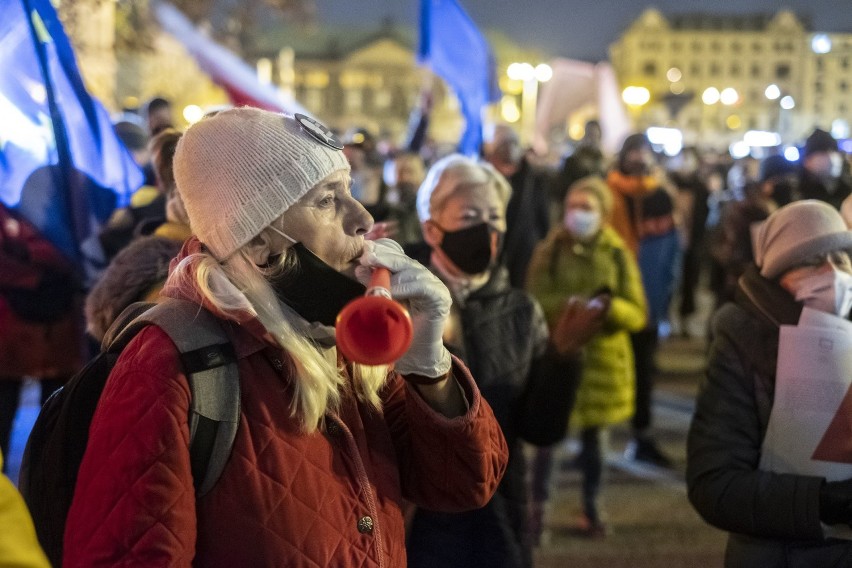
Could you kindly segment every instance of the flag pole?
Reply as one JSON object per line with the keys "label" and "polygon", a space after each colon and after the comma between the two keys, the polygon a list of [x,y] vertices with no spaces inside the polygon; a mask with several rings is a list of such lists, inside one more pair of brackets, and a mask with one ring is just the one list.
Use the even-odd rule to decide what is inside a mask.
{"label": "flag pole", "polygon": [[[87,207],[76,202],[81,197],[76,190],[73,161],[65,125],[57,101],[49,68],[45,44],[39,36],[33,17],[38,16],[43,27],[44,23],[38,11],[32,8],[31,0],[21,0],[25,11],[39,66],[44,82],[49,113],[52,125],[58,160],[58,171],[50,169],[57,187],[61,187],[66,206],[70,211],[69,220],[74,241],[75,261],[81,261],[81,236],[87,224],[85,214]],[[81,262],[73,262],[81,276],[83,276]]]}

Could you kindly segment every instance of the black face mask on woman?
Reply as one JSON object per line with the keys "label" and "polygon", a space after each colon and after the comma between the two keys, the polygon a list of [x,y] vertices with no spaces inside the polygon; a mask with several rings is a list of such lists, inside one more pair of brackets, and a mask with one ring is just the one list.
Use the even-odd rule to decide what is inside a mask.
{"label": "black face mask on woman", "polygon": [[439,247],[454,265],[466,274],[475,275],[486,271],[491,265],[496,255],[498,238],[491,236],[499,234],[488,223],[484,222],[473,226],[455,231],[444,231],[443,239]]}
{"label": "black face mask on woman", "polygon": [[332,268],[299,242],[291,247],[298,260],[297,267],[271,282],[278,298],[309,322],[318,322],[328,326],[333,326],[339,313],[347,303],[354,299],[364,295],[366,288],[360,283],[344,275]]}

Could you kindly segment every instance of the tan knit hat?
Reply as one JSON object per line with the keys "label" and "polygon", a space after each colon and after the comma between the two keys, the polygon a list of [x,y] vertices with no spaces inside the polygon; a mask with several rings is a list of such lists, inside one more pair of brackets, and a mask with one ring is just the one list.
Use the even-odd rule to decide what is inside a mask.
{"label": "tan knit hat", "polygon": [[298,120],[291,116],[245,107],[222,112],[198,122],[188,129],[178,144],[174,158],[174,176],[189,218],[192,231],[218,259],[223,260],[247,243],[318,183],[337,170],[349,171],[350,167],[342,151],[321,141],[314,126],[309,132],[303,116]]}
{"label": "tan knit hat", "polygon": [[774,212],[758,229],[754,241],[755,262],[760,269],[760,274],[766,278],[773,279],[817,255],[841,250],[852,251],[852,232],[848,231],[844,222],[838,211],[826,203],[818,200],[805,200],[791,203]]}

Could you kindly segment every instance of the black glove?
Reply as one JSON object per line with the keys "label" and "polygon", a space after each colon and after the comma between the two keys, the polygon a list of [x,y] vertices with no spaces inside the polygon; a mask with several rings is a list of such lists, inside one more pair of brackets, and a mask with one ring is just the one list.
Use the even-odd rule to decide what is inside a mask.
{"label": "black glove", "polygon": [[852,479],[848,480],[831,482],[824,482],[820,488],[819,497],[819,515],[822,522],[828,525],[844,523],[852,526]]}

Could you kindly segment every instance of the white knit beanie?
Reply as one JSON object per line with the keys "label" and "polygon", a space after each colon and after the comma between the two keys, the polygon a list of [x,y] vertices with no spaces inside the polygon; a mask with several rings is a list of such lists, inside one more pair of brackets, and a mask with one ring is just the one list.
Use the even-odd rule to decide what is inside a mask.
{"label": "white knit beanie", "polygon": [[755,262],[760,269],[760,274],[766,278],[773,279],[817,255],[843,250],[848,251],[852,250],[852,233],[848,230],[838,211],[826,203],[818,200],[804,200],[791,203],[777,210],[758,228],[754,242]]}
{"label": "white knit beanie", "polygon": [[334,172],[342,170],[349,171],[350,167],[342,151],[321,142],[306,131],[294,117],[252,108],[245,107],[225,111],[204,119],[189,128],[178,143],[174,158],[174,173],[177,186],[184,203],[192,231],[217,259],[224,260],[257,235],[318,183]]}

